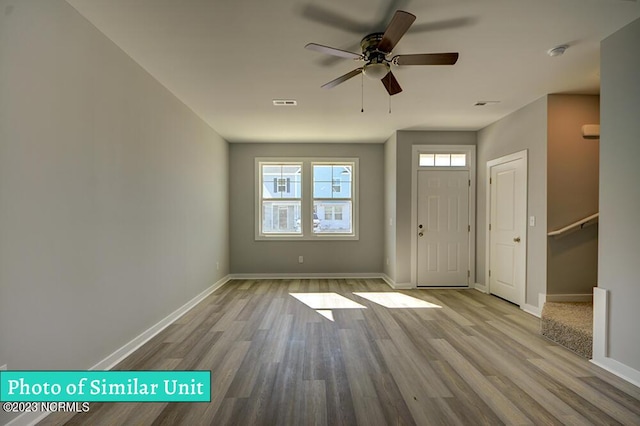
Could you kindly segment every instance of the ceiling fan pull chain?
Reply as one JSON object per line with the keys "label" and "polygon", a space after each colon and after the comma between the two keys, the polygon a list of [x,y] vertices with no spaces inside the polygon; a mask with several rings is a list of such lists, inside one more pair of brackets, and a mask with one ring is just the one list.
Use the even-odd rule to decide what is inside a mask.
{"label": "ceiling fan pull chain", "polygon": [[364,100],[364,78],[364,73],[361,73],[361,113],[365,112],[364,111],[364,106],[363,108]]}

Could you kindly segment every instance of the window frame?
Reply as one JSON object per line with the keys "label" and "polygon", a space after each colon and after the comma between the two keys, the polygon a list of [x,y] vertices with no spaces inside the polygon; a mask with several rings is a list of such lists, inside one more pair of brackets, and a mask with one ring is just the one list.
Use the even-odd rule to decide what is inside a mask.
{"label": "window frame", "polygon": [[[355,240],[359,240],[359,159],[351,157],[256,157],[254,169],[255,181],[255,189],[254,224],[256,241],[286,241]],[[262,231],[263,215],[263,197],[262,165],[286,165],[288,164],[301,164],[301,204],[300,233],[274,233]],[[335,201],[346,200],[351,200],[351,233],[332,232],[320,233],[314,232],[314,201],[313,184],[313,165],[340,165],[350,165],[352,169],[351,198],[339,198]],[[340,184],[342,188],[348,183],[340,179]],[[332,178],[331,187],[334,183]]]}

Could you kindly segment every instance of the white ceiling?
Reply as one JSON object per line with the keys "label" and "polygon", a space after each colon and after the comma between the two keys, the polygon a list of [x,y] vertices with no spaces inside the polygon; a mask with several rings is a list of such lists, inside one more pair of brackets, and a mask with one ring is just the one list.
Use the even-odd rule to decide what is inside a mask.
{"label": "white ceiling", "polygon": [[[179,0],[66,0],[229,142],[384,142],[395,130],[477,130],[548,93],[599,93],[599,41],[640,16],[640,2],[631,0]],[[416,14],[416,22],[394,49],[395,54],[459,51],[460,57],[455,66],[397,66],[393,71],[404,91],[390,99],[380,81],[356,77],[328,91],[319,86],[362,65],[350,59],[335,59],[303,48],[309,41],[360,53],[359,40],[369,32],[383,31],[396,8]],[[545,52],[561,43],[571,46],[563,56],[551,58]],[[298,107],[273,107],[272,99],[296,99]],[[474,102],[494,99],[500,103],[476,108]],[[364,112],[360,112],[364,95]]]}

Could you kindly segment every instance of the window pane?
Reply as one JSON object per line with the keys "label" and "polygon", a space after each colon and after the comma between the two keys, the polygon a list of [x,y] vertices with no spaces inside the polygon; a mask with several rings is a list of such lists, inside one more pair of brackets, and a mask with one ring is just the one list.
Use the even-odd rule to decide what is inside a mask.
{"label": "window pane", "polygon": [[450,154],[435,154],[435,166],[450,166]]}
{"label": "window pane", "polygon": [[280,198],[301,198],[301,165],[296,164],[294,165],[262,165],[262,171],[261,175],[262,181],[262,197],[265,199]]}
{"label": "window pane", "polygon": [[280,233],[288,233],[301,234],[301,225],[300,221],[301,215],[301,201],[262,201],[262,232],[275,234]]}
{"label": "window pane", "polygon": [[451,166],[466,166],[466,154],[451,154]]}
{"label": "window pane", "polygon": [[420,154],[419,162],[419,166],[434,166],[435,164],[434,154]]}
{"label": "window pane", "polygon": [[314,165],[313,168],[313,198],[351,198],[352,165]]}
{"label": "window pane", "polygon": [[344,201],[314,201],[314,211],[317,213],[314,216],[314,223],[313,230],[315,234],[321,234],[352,233],[352,204],[349,199]]}

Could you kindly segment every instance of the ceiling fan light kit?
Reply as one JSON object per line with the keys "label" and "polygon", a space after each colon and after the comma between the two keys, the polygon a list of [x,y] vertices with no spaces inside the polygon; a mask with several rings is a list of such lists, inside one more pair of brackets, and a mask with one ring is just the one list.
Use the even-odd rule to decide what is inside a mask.
{"label": "ceiling fan light kit", "polygon": [[390,67],[388,63],[382,62],[384,63],[368,63],[363,67],[363,71],[366,76],[372,79],[379,80],[383,78],[390,71]]}
{"label": "ceiling fan light kit", "polygon": [[360,54],[313,43],[306,44],[305,48],[322,53],[344,58],[353,59],[366,62],[363,66],[355,69],[323,85],[322,88],[330,89],[358,75],[363,74],[370,78],[380,80],[390,96],[400,93],[402,89],[391,70],[391,65],[397,66],[416,65],[452,65],[456,63],[459,56],[457,52],[424,54],[398,55],[388,58],[394,48],[416,19],[415,15],[398,9],[388,25],[384,33],[372,33],[364,37],[360,42],[362,53]]}

